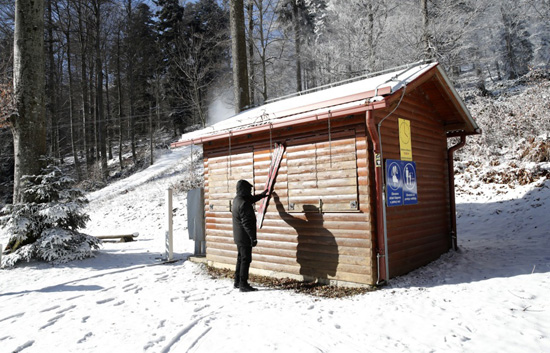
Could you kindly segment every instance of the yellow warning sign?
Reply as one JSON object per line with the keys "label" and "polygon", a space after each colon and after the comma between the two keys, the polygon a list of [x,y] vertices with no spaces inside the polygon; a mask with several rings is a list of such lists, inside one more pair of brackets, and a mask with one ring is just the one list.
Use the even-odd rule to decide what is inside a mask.
{"label": "yellow warning sign", "polygon": [[409,120],[398,118],[399,130],[400,154],[401,160],[412,161],[412,146],[411,135],[410,122]]}

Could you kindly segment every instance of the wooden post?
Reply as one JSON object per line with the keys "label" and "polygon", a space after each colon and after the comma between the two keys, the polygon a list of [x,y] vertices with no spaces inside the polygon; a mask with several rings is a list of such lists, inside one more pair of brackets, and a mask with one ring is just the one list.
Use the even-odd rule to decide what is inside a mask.
{"label": "wooden post", "polygon": [[166,197],[167,205],[167,215],[168,229],[166,233],[166,257],[167,261],[173,261],[173,217],[172,194],[172,189],[168,187],[167,192],[167,199]]}

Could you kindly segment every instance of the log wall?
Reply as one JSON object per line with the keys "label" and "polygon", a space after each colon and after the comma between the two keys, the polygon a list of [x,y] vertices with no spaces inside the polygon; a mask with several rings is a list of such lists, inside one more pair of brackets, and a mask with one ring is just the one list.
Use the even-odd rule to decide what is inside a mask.
{"label": "log wall", "polygon": [[[410,120],[411,126],[413,160],[417,167],[417,182],[418,204],[414,205],[387,207],[387,223],[389,258],[390,273],[391,277],[407,273],[434,260],[450,249],[451,245],[450,205],[447,163],[447,139],[443,124],[431,105],[423,99],[422,93],[418,90],[404,98],[399,107],[382,125],[382,136],[384,159],[400,159],[398,118]],[[377,112],[377,117],[384,116],[384,112]]]}
{"label": "log wall", "polygon": [[228,205],[234,196],[237,179],[247,179],[254,185],[256,193],[262,192],[265,184],[270,163],[270,142],[283,142],[287,146],[275,184],[273,196],[270,200],[262,229],[258,233],[258,245],[253,251],[252,273],[255,269],[288,274],[299,277],[371,284],[376,280],[373,244],[373,200],[371,196],[371,187],[373,180],[369,171],[372,158],[366,132],[364,115],[331,120],[330,132],[326,122],[282,131],[273,131],[269,134],[250,136],[246,139],[231,141],[231,155],[229,155],[229,141],[204,145],[206,227],[207,259],[218,264],[235,265],[237,253],[232,236],[232,220]]}

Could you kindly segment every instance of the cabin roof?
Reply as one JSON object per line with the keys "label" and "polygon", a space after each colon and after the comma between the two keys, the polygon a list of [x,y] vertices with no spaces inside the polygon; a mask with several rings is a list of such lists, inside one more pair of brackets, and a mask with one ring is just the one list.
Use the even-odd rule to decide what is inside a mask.
{"label": "cabin roof", "polygon": [[443,118],[448,136],[479,133],[479,128],[443,70],[438,63],[426,63],[399,68],[376,76],[343,83],[333,87],[321,87],[314,92],[299,93],[291,97],[281,99],[242,112],[232,117],[202,129],[184,134],[172,147],[193,144],[201,144],[205,142],[270,129],[305,123],[372,109],[386,108],[389,101],[406,93],[406,91],[421,85],[425,88],[425,94],[438,112]]}

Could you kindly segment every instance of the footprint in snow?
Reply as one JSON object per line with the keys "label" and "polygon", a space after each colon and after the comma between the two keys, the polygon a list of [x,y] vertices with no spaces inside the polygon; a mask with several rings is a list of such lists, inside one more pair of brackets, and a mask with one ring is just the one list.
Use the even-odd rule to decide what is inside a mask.
{"label": "footprint in snow", "polygon": [[79,296],[75,296],[67,299],[67,301],[73,300],[84,296],[85,295],[77,295]]}
{"label": "footprint in snow", "polygon": [[169,275],[167,274],[164,275],[156,279],[156,282],[166,281],[169,277]]}
{"label": "footprint in snow", "polygon": [[133,284],[129,284],[124,286],[123,287],[124,292],[126,292],[137,289],[138,287],[138,286],[132,283]]}
{"label": "footprint in snow", "polygon": [[203,310],[206,308],[210,307],[210,305],[204,305],[204,306],[196,308],[194,310],[195,313]]}
{"label": "footprint in snow", "polygon": [[77,305],[72,305],[64,309],[60,310],[55,313],[60,314],[61,314],[71,310],[77,307],[75,306]]}
{"label": "footprint in snow", "polygon": [[0,319],[0,322],[6,321],[12,319],[16,319],[21,317],[26,313],[22,312],[24,313],[20,313],[9,316],[2,319]]}
{"label": "footprint in snow", "polygon": [[144,351],[147,351],[148,349],[153,347],[159,343],[164,341],[166,340],[165,336],[162,336],[158,338],[159,339],[149,341],[144,347]]}
{"label": "footprint in snow", "polygon": [[39,328],[39,330],[42,330],[57,323],[59,320],[65,316],[65,314],[60,314],[48,320],[48,323]]}
{"label": "footprint in snow", "polygon": [[57,305],[55,306],[44,309],[40,311],[41,313],[51,311],[59,308],[61,306]]}
{"label": "footprint in snow", "polygon": [[111,301],[115,300],[115,298],[106,298],[108,299],[105,299],[101,300],[95,302],[98,304],[104,304]]}
{"label": "footprint in snow", "polygon": [[88,332],[84,337],[79,340],[78,341],[79,344],[84,342],[90,337],[94,335],[90,332]]}
{"label": "footprint in snow", "polygon": [[13,353],[18,353],[22,351],[27,348],[31,347],[34,343],[36,341],[32,340],[29,340],[31,341],[28,341],[22,345],[18,347],[13,350]]}

